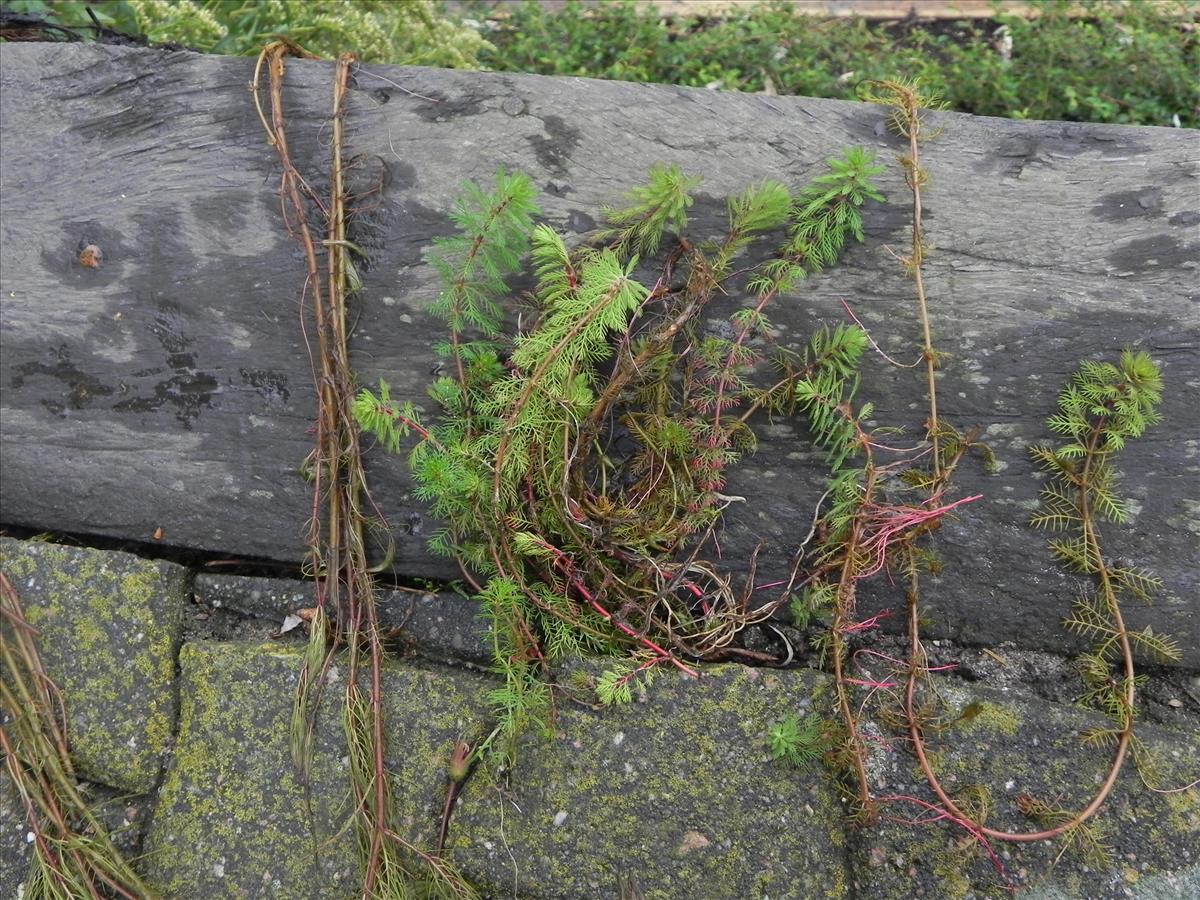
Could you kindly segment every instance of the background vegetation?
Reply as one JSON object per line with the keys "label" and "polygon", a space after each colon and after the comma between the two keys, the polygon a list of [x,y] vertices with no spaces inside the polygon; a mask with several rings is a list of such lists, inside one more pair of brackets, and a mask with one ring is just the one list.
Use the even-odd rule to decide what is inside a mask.
{"label": "background vegetation", "polygon": [[721,18],[669,18],[620,0],[589,7],[573,0],[562,11],[550,12],[532,0],[499,4],[486,0],[467,0],[453,16],[431,0],[132,0],[86,3],[79,0],[0,0],[5,9],[46,14],[64,25],[86,25],[89,4],[103,24],[159,42],[173,41],[211,53],[252,53],[272,34],[286,34],[323,56],[351,49],[367,60],[656,82],[720,89],[852,99],[861,80],[901,76],[918,79],[956,110],[983,115],[1200,128],[1200,51],[1196,0],[1145,0],[1120,6],[1107,0],[1044,0],[1039,18],[1027,19],[998,12],[993,20],[926,23],[910,21],[878,23],[855,19],[822,20],[795,14],[787,1],[748,4]]}

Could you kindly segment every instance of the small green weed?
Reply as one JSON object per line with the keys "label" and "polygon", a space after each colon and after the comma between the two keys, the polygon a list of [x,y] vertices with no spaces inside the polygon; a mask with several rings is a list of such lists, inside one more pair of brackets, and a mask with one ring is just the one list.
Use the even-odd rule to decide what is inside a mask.
{"label": "small green weed", "polygon": [[819,762],[828,748],[825,734],[826,722],[818,715],[809,715],[802,719],[794,713],[789,713],[785,718],[771,727],[767,734],[768,749],[773,759],[782,760],[801,770],[810,770]]}

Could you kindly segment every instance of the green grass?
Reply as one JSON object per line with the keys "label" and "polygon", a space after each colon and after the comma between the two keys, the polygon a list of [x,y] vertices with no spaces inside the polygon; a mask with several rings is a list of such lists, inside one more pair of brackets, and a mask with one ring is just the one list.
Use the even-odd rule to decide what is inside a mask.
{"label": "green grass", "polygon": [[[92,4],[104,25],[145,34],[154,42],[175,41],[209,52],[252,54],[270,34],[285,33],[326,57],[349,50],[374,61],[566,75],[848,99],[863,79],[918,78],[954,110],[982,115],[1200,128],[1200,41],[1197,0],[1145,0],[1120,8],[1106,0],[1081,0],[1082,15],[1070,16],[1065,0],[1042,0],[1040,17],[1029,19],[998,13],[994,21],[939,23],[936,27],[797,16],[787,2],[748,3],[723,18],[669,18],[622,0],[586,7],[574,0],[553,14],[531,0],[500,5],[476,0],[465,8],[478,29],[459,24],[427,0],[393,3],[380,0],[116,0]],[[86,3],[76,0],[0,0],[5,9],[52,14],[63,25],[87,25]]]}
{"label": "green grass", "polygon": [[349,51],[368,61],[466,68],[478,67],[478,51],[488,46],[477,31],[446,18],[433,0],[184,0],[0,0],[2,8],[40,15],[65,26],[90,27],[89,6],[103,26],[131,34],[142,34],[153,43],[175,42],[203,52],[239,55],[256,55],[264,43],[279,35],[290,37],[315,54],[330,58]]}
{"label": "green grass", "polygon": [[[996,22],[943,24],[936,32],[899,24],[872,24],[859,19],[820,20],[795,14],[786,2],[740,7],[734,15],[710,20],[670,20],[620,1],[589,9],[574,1],[553,15],[532,1],[503,7],[508,14],[487,37],[496,49],[480,53],[481,62],[494,70],[655,82],[753,92],[773,89],[780,93],[854,100],[856,84],[865,79],[918,78],[956,110],[982,115],[1171,126],[1176,115],[1184,127],[1200,127],[1200,43],[1195,32],[1197,5],[1193,2],[1135,3],[1118,16],[1112,4],[1086,0],[1086,17],[1068,17],[1065,3],[1043,2],[1043,16],[1032,20],[999,14]],[[1002,52],[1001,24],[1012,41],[1009,60]]]}

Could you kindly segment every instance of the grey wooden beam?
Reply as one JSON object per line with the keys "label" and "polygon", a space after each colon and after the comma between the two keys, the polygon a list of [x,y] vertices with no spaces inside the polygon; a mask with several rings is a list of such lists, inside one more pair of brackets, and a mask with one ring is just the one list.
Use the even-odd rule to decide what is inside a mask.
{"label": "grey wooden beam", "polygon": [[[90,45],[11,44],[0,47],[0,113],[3,117],[0,228],[0,520],[11,525],[147,541],[227,555],[299,562],[312,501],[298,468],[312,445],[313,386],[300,306],[303,263],[280,218],[277,159],[266,145],[247,90],[252,60]],[[950,354],[939,380],[943,413],[959,427],[981,425],[1005,468],[993,477],[966,465],[960,488],[985,495],[944,526],[936,541],[948,569],[928,586],[931,633],[973,642],[1070,649],[1058,625],[1079,585],[1053,565],[1041,537],[1025,527],[1040,485],[1025,448],[1043,439],[1056,394],[1081,358],[1113,358],[1126,344],[1148,349],[1162,363],[1168,384],[1164,423],[1122,456],[1123,491],[1135,501],[1132,527],[1105,530],[1111,553],[1157,570],[1167,586],[1157,606],[1130,615],[1181,640],[1189,666],[1200,666],[1200,469],[1197,136],[1190,131],[938,115],[944,134],[926,147],[929,288],[937,347]],[[888,161],[899,148],[878,106],[573,79],[372,66],[358,71],[347,117],[349,151],[360,156],[359,184],[383,179],[352,235],[369,253],[353,342],[354,362],[367,384],[386,376],[397,394],[423,400],[440,332],[424,309],[437,287],[424,258],[432,238],[452,230],[446,214],[464,179],[488,179],[497,167],[526,171],[544,191],[544,217],[573,237],[592,231],[601,211],[661,160],[704,177],[692,224],[701,235],[720,231],[723,197],[767,176],[798,186],[847,144],[867,145]],[[913,359],[919,336],[909,284],[885,249],[907,241],[906,191],[894,165],[881,180],[893,203],[866,211],[867,241],[776,308],[781,340],[801,343],[816,323],[842,321],[846,299],[889,354]],[[767,541],[761,575],[777,574],[808,525],[825,473],[799,422],[764,425],[761,449],[734,473],[728,492],[749,500],[731,508],[719,539],[724,560],[737,572],[756,542]],[[399,573],[446,578],[457,571],[423,549],[434,523],[410,496],[402,459],[371,454],[376,498],[397,536]],[[295,160],[320,190],[325,178],[331,65],[291,61],[286,78],[289,125]],[[876,401],[881,422],[921,433],[921,377],[871,359],[861,394]],[[92,243],[104,252],[100,269],[80,265],[78,251]]]}

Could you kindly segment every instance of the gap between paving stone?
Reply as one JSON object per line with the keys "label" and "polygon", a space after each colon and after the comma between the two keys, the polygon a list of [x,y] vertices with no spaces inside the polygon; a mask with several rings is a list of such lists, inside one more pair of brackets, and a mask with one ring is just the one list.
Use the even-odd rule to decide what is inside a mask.
{"label": "gap between paving stone", "polygon": [[[491,664],[490,625],[478,602],[460,595],[447,592],[381,589],[378,593],[378,613],[382,632],[394,635],[395,648],[441,663],[489,668]],[[220,639],[265,637],[278,630],[286,617],[315,603],[312,583],[288,579],[197,573],[194,585],[194,598],[201,614],[218,617],[225,613],[260,621],[260,626],[242,627],[236,622],[217,623],[191,628],[193,635]],[[298,627],[291,637],[304,638],[307,632]]]}
{"label": "gap between paving stone", "polygon": [[[434,662],[487,669],[491,666],[490,626],[478,603],[457,593],[380,590],[380,621],[385,630],[400,629],[394,647]],[[192,639],[262,639],[274,634],[287,616],[313,604],[312,584],[290,579],[197,573],[193,593],[201,616],[230,616],[223,624],[184,622]],[[951,679],[1021,688],[1046,701],[1072,703],[1081,690],[1078,674],[1072,659],[1050,652],[1020,649],[1010,642],[991,646],[962,645],[949,640],[934,639],[924,641],[931,665],[954,665]],[[1140,692],[1147,705],[1142,715],[1169,725],[1182,714],[1177,706],[1200,716],[1200,673],[1177,667],[1138,667],[1149,679]],[[906,654],[907,638],[874,630],[860,635],[860,646],[900,659]],[[803,647],[804,635],[790,628],[798,660],[818,669],[818,658]],[[760,649],[781,651],[782,644],[774,637],[771,644]],[[305,639],[302,628],[291,633],[291,641]]]}

